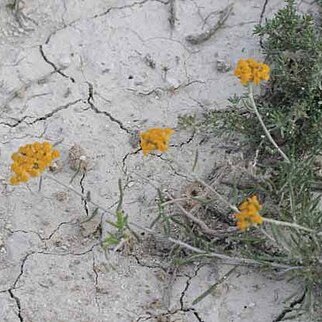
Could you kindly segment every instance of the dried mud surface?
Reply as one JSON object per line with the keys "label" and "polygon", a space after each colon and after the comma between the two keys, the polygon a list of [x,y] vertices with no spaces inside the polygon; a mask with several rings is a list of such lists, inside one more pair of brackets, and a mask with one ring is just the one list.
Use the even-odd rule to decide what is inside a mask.
{"label": "dried mud surface", "polygon": [[[166,263],[153,253],[159,242],[148,251],[143,244],[129,254],[104,252],[99,243],[108,228],[105,215],[98,216],[89,222],[81,223],[94,210],[89,204],[51,180],[44,179],[39,193],[37,180],[15,187],[5,185],[10,173],[10,155],[21,145],[38,140],[47,140],[56,143],[63,156],[53,176],[67,184],[75,173],[68,162],[68,152],[73,145],[80,145],[86,152],[89,165],[85,175],[77,175],[72,184],[79,193],[91,192],[92,199],[112,210],[118,199],[118,178],[127,183],[124,198],[124,208],[132,222],[147,226],[153,221],[156,191],[140,178],[148,177],[158,185],[178,192],[187,181],[165,158],[152,156],[144,158],[137,150],[134,134],[149,127],[162,126],[177,128],[178,115],[225,107],[229,96],[242,90],[229,68],[240,57],[261,55],[257,40],[252,35],[253,26],[271,15],[283,4],[280,0],[235,0],[231,13],[220,29],[210,38],[199,44],[192,44],[187,36],[200,34],[212,28],[218,19],[218,12],[227,7],[229,1],[195,0],[25,0],[18,3],[16,8],[8,8],[9,1],[0,1],[0,143],[1,163],[0,190],[0,321],[7,322],[72,322],[189,321],[220,322],[272,322],[286,307],[284,300],[296,290],[295,286],[248,269],[238,268],[203,301],[193,307],[193,300],[232,268],[221,264],[187,266],[171,276],[167,273]],[[197,147],[200,155],[197,170],[201,176],[210,172],[216,163],[225,161],[229,157],[217,138],[181,130],[173,136],[171,152],[179,163],[191,166]]]}

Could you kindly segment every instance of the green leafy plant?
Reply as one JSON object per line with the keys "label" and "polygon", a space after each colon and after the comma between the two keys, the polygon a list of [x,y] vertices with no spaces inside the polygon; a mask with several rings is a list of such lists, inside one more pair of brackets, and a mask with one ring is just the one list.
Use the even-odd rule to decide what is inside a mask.
{"label": "green leafy plant", "polygon": [[269,84],[262,91],[262,95],[258,99],[258,103],[264,117],[265,124],[271,129],[275,136],[292,154],[295,158],[308,155],[314,155],[320,152],[322,147],[322,130],[320,126],[322,119],[322,91],[322,41],[321,32],[315,25],[312,17],[308,15],[299,15],[296,11],[294,0],[288,0],[285,8],[281,9],[272,20],[267,21],[265,25],[256,27],[254,33],[263,39],[263,50],[266,55],[266,62],[270,65],[272,70]]}
{"label": "green leafy plant", "polygon": [[115,229],[111,231],[108,231],[106,236],[103,241],[103,247],[105,248],[114,247],[118,248],[122,246],[122,244],[126,243],[130,240],[134,233],[130,230],[128,222],[128,216],[124,213],[123,208],[123,189],[121,179],[119,179],[118,183],[120,195],[118,204],[115,213],[115,221],[107,220],[107,222]]}

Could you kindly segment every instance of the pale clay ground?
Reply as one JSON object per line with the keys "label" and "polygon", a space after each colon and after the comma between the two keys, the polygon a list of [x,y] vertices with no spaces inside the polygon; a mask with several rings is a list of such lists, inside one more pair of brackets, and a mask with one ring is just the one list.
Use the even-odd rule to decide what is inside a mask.
{"label": "pale clay ground", "polygon": [[[252,37],[252,27],[259,22],[265,0],[235,0],[232,13],[224,25],[212,38],[200,45],[191,45],[184,39],[187,35],[201,32],[215,23],[219,16],[214,14],[204,21],[210,13],[225,8],[229,2],[225,0],[175,0],[176,18],[174,30],[169,25],[169,4],[164,0],[26,0],[20,3],[20,10],[16,16],[6,7],[8,0],[0,0],[0,35],[1,79],[0,94],[1,184],[0,207],[0,322],[23,322],[98,322],[102,321],[121,322],[139,321],[270,322],[284,309],[284,300],[296,290],[296,286],[264,276],[259,272],[240,268],[220,284],[216,291],[195,306],[191,304],[194,299],[223,276],[231,267],[217,263],[207,266],[193,266],[182,268],[171,281],[165,273],[166,264],[150,250],[137,246],[132,254],[104,252],[98,244],[109,228],[104,217],[98,216],[86,224],[79,224],[94,207],[83,203],[80,198],[52,181],[44,179],[40,194],[37,180],[17,187],[6,186],[5,181],[10,175],[10,156],[20,145],[38,140],[48,140],[56,143],[62,154],[62,167],[53,175],[67,184],[74,172],[66,162],[69,148],[75,143],[82,146],[90,158],[90,169],[84,177],[78,175],[72,183],[79,192],[90,191],[93,199],[107,207],[113,207],[118,197],[117,180],[129,181],[125,193],[124,208],[132,222],[148,226],[156,215],[154,204],[156,191],[139,176],[149,177],[155,184],[178,193],[187,180],[172,169],[166,159],[153,156],[144,158],[131,143],[132,132],[155,126],[177,127],[177,115],[225,107],[229,96],[243,90],[230,71],[224,73],[217,70],[217,59],[233,64],[241,57],[252,56],[259,57],[258,39]],[[190,167],[197,147],[200,155],[197,170],[200,175],[208,174],[217,162],[221,162],[229,157],[216,138],[210,137],[205,141],[201,135],[192,136],[191,131],[180,130],[173,136],[171,152],[181,164]],[[278,0],[267,0],[264,17],[271,16],[283,2]],[[149,54],[156,66],[148,66],[145,58]],[[93,100],[88,99],[92,87]],[[98,228],[102,223],[102,237]]]}

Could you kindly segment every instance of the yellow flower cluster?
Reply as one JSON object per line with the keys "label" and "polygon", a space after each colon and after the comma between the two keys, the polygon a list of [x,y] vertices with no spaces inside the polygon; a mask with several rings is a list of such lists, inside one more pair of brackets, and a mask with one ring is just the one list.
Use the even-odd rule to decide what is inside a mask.
{"label": "yellow flower cluster", "polygon": [[161,152],[164,152],[168,150],[169,141],[171,136],[174,132],[174,130],[170,128],[152,128],[146,131],[147,132],[140,133],[140,144],[143,151],[143,154],[146,155],[151,152],[158,150]]}
{"label": "yellow flower cluster", "polygon": [[10,179],[10,183],[13,185],[28,181],[30,177],[35,177],[40,175],[47,167],[51,165],[52,161],[60,156],[59,151],[53,149],[52,145],[48,142],[37,142],[25,145],[20,147],[17,152],[13,153],[11,157],[13,162],[10,169],[15,173]]}
{"label": "yellow flower cluster", "polygon": [[237,66],[234,72],[234,75],[238,77],[243,85],[246,85],[251,82],[255,83],[257,85],[263,80],[269,80],[270,75],[269,77],[270,70],[269,66],[263,63],[260,63],[253,59],[240,59],[237,64]]}
{"label": "yellow flower cluster", "polygon": [[238,208],[240,212],[234,215],[237,220],[237,227],[241,230],[243,231],[253,225],[260,224],[264,223],[263,222],[263,218],[258,212],[262,207],[259,202],[256,195],[254,195],[242,203]]}

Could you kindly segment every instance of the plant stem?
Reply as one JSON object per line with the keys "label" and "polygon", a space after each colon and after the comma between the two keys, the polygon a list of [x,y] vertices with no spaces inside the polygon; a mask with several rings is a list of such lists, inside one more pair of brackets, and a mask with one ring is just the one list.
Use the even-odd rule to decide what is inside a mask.
{"label": "plant stem", "polygon": [[248,88],[249,88],[249,95],[248,95],[252,106],[257,117],[265,133],[265,134],[269,140],[278,151],[283,158],[287,163],[290,163],[290,161],[288,157],[286,155],[280,148],[274,140],[266,127],[266,126],[258,110],[254,99],[253,92],[253,88],[251,84],[250,84]]}
{"label": "plant stem", "polygon": [[207,188],[219,198],[217,199],[219,199],[228,206],[229,206],[230,209],[237,213],[239,211],[237,207],[233,205],[226,199],[217,191],[210,185],[208,184],[198,176],[194,174],[190,175],[201,184],[205,187]]}
{"label": "plant stem", "polygon": [[[215,253],[209,253],[203,250],[190,245],[180,240],[169,237],[164,236],[155,232],[149,228],[143,227],[135,223],[129,222],[128,224],[135,227],[169,241],[172,243],[190,250],[198,254],[203,254],[209,257],[217,258],[223,260],[232,261],[236,263],[249,265],[263,265],[268,264],[273,267],[280,268],[292,268],[290,269],[298,268],[302,268],[299,266],[293,267],[286,265],[276,263],[266,262],[259,262],[251,259],[245,258],[237,258],[228,256],[223,254]],[[289,223],[267,218],[263,218],[264,221],[270,223],[282,226],[286,226],[304,230],[310,232],[315,232],[308,228],[293,223]],[[71,186],[66,184],[62,182],[50,175],[46,174],[45,178],[48,178],[74,193],[79,196],[83,199],[86,199],[86,196],[79,192]],[[93,205],[98,209],[110,214],[114,215],[110,210],[106,208],[91,200],[87,200],[87,202]],[[322,232],[320,232],[316,235],[322,235]]]}
{"label": "plant stem", "polygon": [[290,269],[295,269],[303,268],[300,266],[293,266],[282,264],[271,262],[259,261],[247,258],[238,257],[234,257],[218,253],[208,252],[199,248],[193,246],[178,239],[173,239],[175,238],[165,236],[161,234],[157,233],[151,229],[141,226],[135,223],[130,223],[137,228],[147,232],[157,237],[161,238],[191,251],[198,254],[202,254],[208,257],[216,258],[222,260],[227,261],[231,263],[245,265],[259,265],[257,266],[265,265],[269,265],[272,267]]}
{"label": "plant stem", "polygon": [[[191,179],[197,181],[206,188],[210,190],[211,192],[217,196],[217,198],[227,205],[231,210],[237,213],[239,211],[237,207],[233,205],[225,198],[214,188],[203,180],[194,172],[190,173],[189,169],[185,168],[184,166],[179,164],[171,154],[168,154],[171,156],[168,158],[163,160],[169,161],[167,162],[174,163],[178,168],[177,173],[179,173],[183,176],[185,176],[189,179]],[[151,184],[151,180],[148,179],[141,176],[140,177],[142,178],[149,181],[151,185],[153,186],[153,184]]]}
{"label": "plant stem", "polygon": [[303,226],[299,225],[295,223],[293,223],[285,222],[268,218],[263,217],[264,222],[265,222],[273,224],[280,226],[283,226],[290,227],[302,230],[309,232],[314,233],[315,231],[309,228],[307,228]]}

